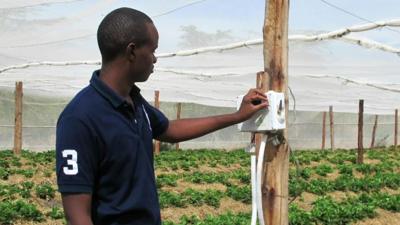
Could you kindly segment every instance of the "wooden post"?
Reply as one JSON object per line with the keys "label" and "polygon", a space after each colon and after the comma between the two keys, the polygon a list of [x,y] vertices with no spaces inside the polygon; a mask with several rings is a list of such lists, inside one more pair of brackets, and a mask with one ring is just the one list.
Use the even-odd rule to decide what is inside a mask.
{"label": "wooden post", "polygon": [[[181,111],[182,105],[181,103],[177,103],[176,107],[177,105],[177,113],[176,118],[178,121],[181,117]],[[180,142],[176,143],[176,150],[179,150],[179,143]]]}
{"label": "wooden post", "polygon": [[[159,100],[159,91],[157,90],[155,91],[155,95],[154,104],[155,108],[159,109],[160,105]],[[155,140],[154,149],[154,151],[156,155],[160,154],[160,142],[161,141]]]}
{"label": "wooden post", "polygon": [[333,112],[333,106],[329,106],[329,110],[330,124],[330,138],[331,146],[331,150],[334,150],[335,149],[334,140],[334,123],[333,119],[334,121]]}
{"label": "wooden post", "polygon": [[16,154],[20,154],[22,146],[22,107],[23,87],[23,83],[21,82],[16,82],[15,97],[15,118],[14,137],[14,145],[13,152]]}
{"label": "wooden post", "polygon": [[267,143],[265,152],[263,178],[265,178],[262,182],[262,196],[265,224],[268,225],[288,225],[288,184],[289,158],[288,135],[288,108],[289,103],[288,94],[288,20],[289,0],[266,0],[266,6],[265,19],[263,31],[264,45],[264,71],[268,77],[263,82],[264,92],[268,89],[278,92],[283,92],[285,95],[285,115],[287,128],[274,134],[282,137],[283,142],[275,146],[270,140]]}
{"label": "wooden post", "polygon": [[394,148],[397,149],[397,144],[398,128],[398,109],[396,109],[395,112],[395,124],[394,139]]}
{"label": "wooden post", "polygon": [[371,143],[370,147],[371,149],[375,147],[374,145],[375,143],[375,139],[377,126],[378,120],[378,115],[375,115],[375,119],[373,128],[372,133]]}
{"label": "wooden post", "polygon": [[324,150],[325,148],[326,132],[326,113],[324,110],[322,117],[323,117],[322,126],[322,144],[321,149]]}
{"label": "wooden post", "polygon": [[357,163],[359,164],[363,164],[363,157],[364,153],[363,144],[363,120],[364,104],[364,100],[359,100],[359,107],[358,126],[358,149],[357,154],[358,152]]}
{"label": "wooden post", "polygon": [[[264,92],[268,91],[267,90],[267,86],[264,86],[265,83],[268,82],[267,76],[265,72],[259,72],[257,73],[256,82],[256,88],[261,90]],[[254,141],[256,145],[256,155],[258,155],[261,142],[262,138],[262,134],[260,133],[252,133],[251,137],[252,141],[255,140]],[[254,139],[253,139],[253,135],[254,135]]]}

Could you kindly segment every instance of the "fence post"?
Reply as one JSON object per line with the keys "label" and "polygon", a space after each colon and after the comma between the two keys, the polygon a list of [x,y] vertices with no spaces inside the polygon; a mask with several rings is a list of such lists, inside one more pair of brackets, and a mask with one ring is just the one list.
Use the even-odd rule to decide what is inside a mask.
{"label": "fence post", "polygon": [[334,150],[335,149],[334,140],[334,123],[333,118],[334,120],[333,113],[333,106],[329,106],[329,110],[330,122],[330,138],[331,146],[331,150]]}
{"label": "fence post", "polygon": [[322,144],[321,149],[324,150],[325,148],[326,132],[326,113],[324,110],[322,117],[323,117],[322,126]]}
{"label": "fence post", "polygon": [[376,132],[378,120],[378,115],[375,115],[375,119],[373,128],[372,133],[371,145],[370,146],[371,149],[375,147],[374,145],[375,143]]}
{"label": "fence post", "polygon": [[397,149],[397,144],[398,128],[398,109],[395,109],[395,124],[394,139],[394,148]]}
{"label": "fence post", "polygon": [[[155,108],[159,109],[160,105],[159,100],[159,91],[157,90],[155,91],[155,95],[154,104]],[[154,151],[156,155],[160,154],[160,142],[161,141],[155,140],[154,149]]]}
{"label": "fence post", "polygon": [[22,146],[22,107],[23,87],[23,83],[19,81],[20,82],[16,82],[15,97],[15,118],[14,137],[14,145],[13,152],[16,154],[20,154]]}
{"label": "fence post", "polygon": [[[177,103],[176,107],[177,105],[177,113],[176,118],[178,121],[181,117],[181,111],[182,105],[181,103]],[[180,142],[176,143],[176,150],[179,150],[179,143]]]}
{"label": "fence post", "polygon": [[364,100],[359,100],[359,106],[358,125],[358,152],[357,163],[359,164],[363,164],[363,157],[364,153],[363,144],[363,120],[364,104]]}

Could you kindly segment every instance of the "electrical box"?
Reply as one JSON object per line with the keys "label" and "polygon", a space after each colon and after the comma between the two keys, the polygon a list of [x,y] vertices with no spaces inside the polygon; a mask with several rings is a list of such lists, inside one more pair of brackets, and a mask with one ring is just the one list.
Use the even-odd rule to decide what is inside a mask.
{"label": "electrical box", "polygon": [[[268,98],[269,106],[259,111],[254,115],[250,119],[238,124],[238,129],[243,132],[271,131],[275,130],[286,129],[285,110],[285,102],[284,93],[272,91],[268,91],[266,94],[267,98]],[[243,94],[237,98],[237,109],[239,109],[244,96]]]}

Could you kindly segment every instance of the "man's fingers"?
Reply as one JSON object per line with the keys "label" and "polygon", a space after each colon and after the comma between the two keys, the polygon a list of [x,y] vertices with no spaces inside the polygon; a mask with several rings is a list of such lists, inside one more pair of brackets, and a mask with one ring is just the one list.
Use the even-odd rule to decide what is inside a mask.
{"label": "man's fingers", "polygon": [[255,96],[250,96],[250,100],[253,101],[255,100],[264,101],[268,102],[268,98],[265,96],[257,95],[253,95]]}
{"label": "man's fingers", "polygon": [[269,103],[268,105],[268,102],[264,102],[260,104],[255,106],[257,110],[261,110],[260,109],[268,107]]}
{"label": "man's fingers", "polygon": [[257,95],[260,95],[266,97],[265,93],[263,92],[259,89],[253,89],[255,88],[251,89],[248,91],[248,95],[255,95],[253,94]]}
{"label": "man's fingers", "polygon": [[259,95],[266,97],[265,93],[263,92],[259,89],[255,89],[255,92]]}

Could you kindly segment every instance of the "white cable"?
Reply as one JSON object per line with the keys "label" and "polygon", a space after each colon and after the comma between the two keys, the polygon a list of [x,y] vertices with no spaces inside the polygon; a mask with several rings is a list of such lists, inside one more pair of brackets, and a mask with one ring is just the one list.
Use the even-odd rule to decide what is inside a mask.
{"label": "white cable", "polygon": [[400,54],[400,49],[378,42],[365,38],[354,37],[350,36],[337,36],[337,33],[331,33],[329,37],[325,34],[311,36],[303,35],[297,35],[289,36],[289,40],[294,41],[303,41],[307,42],[316,41],[321,41],[331,39],[335,39],[339,40],[353,44],[358,45],[365,48],[373,48],[387,52],[398,54]]}
{"label": "white cable", "polygon": [[215,46],[200,48],[195,49],[178,51],[173,53],[165,53],[159,54],[158,53],[157,58],[165,58],[179,56],[189,56],[198,54],[202,53],[219,51],[230,50],[238,48],[251,46],[254,45],[259,45],[263,43],[263,39],[256,39],[254,40],[250,40],[242,42],[238,42],[225,45]]}
{"label": "white cable", "polygon": [[[320,34],[316,35],[289,35],[288,39],[294,41],[319,41],[331,39],[337,39],[342,37],[352,32],[361,32],[371,30],[382,27],[387,26],[400,26],[400,19],[394,19],[392,20],[384,21],[380,21],[373,23],[369,23],[340,29],[333,31]],[[188,56],[203,53],[217,51],[221,51],[234,49],[244,47],[255,45],[259,45],[263,44],[263,39],[255,39],[242,42],[239,42],[226,45],[208,47],[189,50],[185,50],[172,53],[164,53],[157,56],[158,58],[162,58],[178,56]],[[386,51],[386,49],[387,45],[382,44],[377,42],[370,41],[367,39],[359,39],[352,36],[352,43],[357,44],[363,47],[368,47],[363,44],[370,44],[368,43],[371,42],[376,43],[372,46],[375,48],[378,46],[382,45],[386,46],[384,49],[380,48],[378,49]],[[400,49],[398,49],[388,46],[391,48],[391,52],[400,53]],[[359,43],[355,40],[359,40],[365,43]]]}
{"label": "white cable", "polygon": [[47,61],[44,61],[40,62],[35,62],[17,65],[6,67],[0,69],[0,73],[10,70],[27,68],[29,67],[48,66],[61,66],[80,65],[99,65],[102,63],[99,61],[75,61],[63,62]]}
{"label": "white cable", "polygon": [[400,54],[400,49],[381,43],[371,40],[363,38],[358,38],[351,36],[346,36],[339,39],[346,42],[354,44],[359,45],[366,48],[371,48],[381,50],[387,52],[398,54]]}
{"label": "white cable", "polygon": [[[400,55],[400,49],[388,45],[364,38],[344,36],[352,32],[359,32],[366,31],[386,26],[400,26],[400,19],[393,19],[395,20],[382,21],[354,26],[316,35],[291,35],[287,38],[292,41],[319,41],[331,39],[338,39],[367,48],[372,48]],[[158,58],[166,58],[178,56],[189,56],[203,53],[228,50],[255,45],[259,45],[263,44],[263,39],[256,39],[242,42],[238,42],[226,45],[216,46],[179,51],[174,53],[163,53],[155,55]],[[37,66],[42,66],[46,65],[51,66],[85,65],[100,65],[101,61],[83,61],[61,62],[56,62],[47,61],[43,62],[37,62],[18,65],[11,66],[0,69],[0,73],[10,70],[19,69]]]}
{"label": "white cable", "polygon": [[[230,50],[247,46],[254,45],[259,45],[263,44],[263,39],[257,39],[228,45],[220,46],[216,46],[183,51],[179,51],[174,53],[164,53],[156,55],[157,58],[166,58],[178,56],[189,56],[208,52]],[[47,66],[59,66],[82,65],[101,65],[101,61],[78,61],[62,62],[45,61],[41,62],[38,62],[16,65],[0,68],[0,73],[11,70],[18,69],[22,69],[30,67]],[[339,39],[343,41],[361,46],[365,48],[372,48],[391,53],[396,53],[394,54],[400,55],[400,49],[388,45],[364,38],[351,37],[347,36]],[[320,41],[328,39],[323,37],[322,39],[316,38],[315,40],[312,36],[300,35],[295,35],[293,36],[289,36],[289,40],[304,41]],[[190,71],[176,71],[165,69],[165,71],[183,74],[189,74],[194,73]],[[210,78],[210,74],[200,74],[200,76],[206,77]],[[330,39],[334,39],[339,37],[332,36]],[[228,75],[226,74],[220,74],[223,75]]]}
{"label": "white cable", "polygon": [[259,222],[260,225],[264,225],[265,224],[264,219],[263,209],[262,198],[262,178],[263,172],[264,154],[267,140],[268,136],[264,133],[261,142],[258,156],[257,169],[257,177],[256,181],[257,185],[257,206]]}
{"label": "white cable", "polygon": [[[264,42],[261,38],[256,40],[253,40],[221,46],[216,46],[205,48],[182,51],[180,51],[173,53],[163,53],[156,56],[158,58],[165,58],[179,56],[187,56],[199,54],[208,52],[229,50],[252,45],[260,45]],[[38,62],[16,65],[5,67],[0,69],[0,73],[11,70],[18,69],[22,69],[30,67],[47,66],[59,66],[82,65],[101,65],[101,61],[79,61],[61,62],[45,61],[43,62]],[[384,44],[371,40],[363,38],[349,37],[343,37],[337,40],[343,40],[343,41],[361,46],[365,48],[373,48],[387,52],[394,53],[400,55],[400,49]],[[314,40],[309,38],[311,36],[301,35],[294,36],[290,36],[289,39],[291,40],[304,41],[320,41],[326,39],[318,39]],[[185,72],[169,70],[169,72],[174,72],[183,74],[191,73],[186,71]],[[201,76],[205,77],[209,77],[208,74],[202,74]],[[332,40],[339,37],[331,37]],[[220,75],[226,75],[225,73]]]}
{"label": "white cable", "polygon": [[400,19],[393,19],[395,20],[384,21],[380,21],[373,23],[369,23],[340,29],[328,32],[315,35],[290,35],[289,38],[291,40],[312,41],[318,41],[330,39],[337,39],[354,32],[362,32],[371,30],[387,26],[400,26]]}
{"label": "white cable", "polygon": [[399,93],[400,91],[400,89],[391,88],[379,85],[373,83],[369,83],[353,80],[342,76],[336,75],[301,75],[303,76],[313,78],[332,78],[345,81],[347,83],[352,83],[358,85],[362,85],[367,86],[378,89],[386,91],[396,92]]}
{"label": "white cable", "polygon": [[[224,77],[229,76],[227,77],[235,76],[239,76],[247,73],[241,73],[229,72],[221,73],[201,72],[185,70],[180,70],[169,68],[161,68],[157,67],[156,66],[155,71],[160,72],[165,72],[172,73],[180,75],[187,75],[191,76],[200,77],[208,79],[219,77]],[[250,75],[252,72],[248,72]]]}
{"label": "white cable", "polygon": [[252,210],[251,225],[256,225],[257,221],[257,193],[256,188],[257,190],[256,171],[256,160],[255,149],[255,145],[253,144],[250,149],[251,159],[251,180],[252,198]]}

